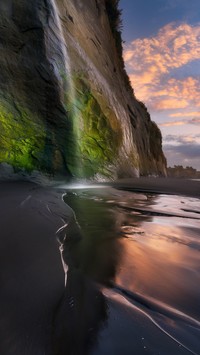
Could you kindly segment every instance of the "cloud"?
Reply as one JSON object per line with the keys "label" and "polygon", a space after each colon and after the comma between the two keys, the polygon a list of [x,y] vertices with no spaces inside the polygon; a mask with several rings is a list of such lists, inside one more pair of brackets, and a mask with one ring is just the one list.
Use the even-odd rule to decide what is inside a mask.
{"label": "cloud", "polygon": [[[179,68],[182,68],[195,60],[200,60],[200,25],[195,26],[191,26],[185,23],[178,26],[172,23],[160,29],[156,36],[150,38],[136,39],[124,48],[124,58],[126,65],[136,96],[140,100],[144,101],[151,110],[156,111],[188,109],[189,110],[197,111],[200,106],[200,77],[187,76],[181,79],[175,78],[176,72]],[[173,116],[177,118],[182,116]]]}
{"label": "cloud", "polygon": [[191,158],[191,159],[195,158],[199,158],[200,156],[200,144],[191,144],[187,143],[189,144],[181,144],[176,146],[174,145],[164,145],[163,147],[165,151],[169,151],[173,152],[177,154],[181,154],[184,158]]}
{"label": "cloud", "polygon": [[170,134],[163,137],[163,147],[164,153],[167,159],[168,165],[169,166],[177,165],[181,165],[186,166],[191,165],[200,171],[200,134],[185,135]]}
{"label": "cloud", "polygon": [[179,126],[187,124],[186,123],[186,121],[176,121],[172,122],[165,122],[160,124],[159,126],[168,127],[175,126]]}
{"label": "cloud", "polygon": [[186,125],[190,124],[195,125],[200,125],[200,118],[193,118],[189,120],[174,121],[170,121],[159,124],[159,126],[167,127],[178,126]]}
{"label": "cloud", "polygon": [[161,110],[175,109],[186,108],[188,105],[188,101],[184,99],[167,98],[165,99],[161,99],[160,101],[156,101],[154,105],[154,109],[158,111]]}
{"label": "cloud", "polygon": [[187,166],[189,165],[194,167],[198,170],[200,170],[200,158],[199,160],[200,154],[200,144],[194,143],[195,144],[189,143],[185,144],[181,144],[177,145],[171,144],[164,144],[163,147],[164,153],[167,159],[167,162],[168,166],[178,165]]}
{"label": "cloud", "polygon": [[169,115],[169,117],[200,117],[200,112],[181,112],[177,113],[174,113]]}
{"label": "cloud", "polygon": [[[197,116],[200,116],[200,114],[198,111],[198,107],[200,103],[200,78],[186,77],[188,78],[180,79],[171,78],[159,83],[158,85],[154,85],[147,93],[147,100],[152,100],[151,106],[155,111],[162,110],[169,110],[186,108],[190,111],[192,107],[196,109]],[[184,117],[192,115],[189,111],[184,111]],[[181,116],[181,113],[174,113],[180,115],[180,116],[169,116],[172,117],[181,117]],[[162,86],[162,89],[159,88]]]}
{"label": "cloud", "polygon": [[[178,68],[196,59],[200,59],[200,26],[195,26],[193,27],[187,24],[182,24],[176,27],[174,23],[170,23],[159,30],[158,34],[154,37],[134,40],[125,49],[124,54],[124,58],[127,64],[133,69],[136,74],[145,68],[145,72],[154,72],[156,77],[160,77],[160,74],[169,72],[172,68]],[[137,63],[137,67],[135,69],[135,63]]]}
{"label": "cloud", "polygon": [[[180,164],[184,166],[188,165],[192,165],[200,170],[200,134],[194,135],[195,131],[199,129],[200,121],[200,76],[191,74],[195,72],[198,65],[198,62],[200,67],[200,25],[192,26],[185,23],[178,25],[174,23],[170,23],[159,30],[157,34],[150,38],[142,38],[134,40],[124,48],[124,58],[127,70],[137,98],[142,101],[144,101],[151,113],[156,115],[156,119],[161,129],[167,128],[164,131],[165,133],[169,126],[169,132],[174,132],[176,133],[163,137],[163,149],[168,161],[168,165]],[[168,5],[174,5],[175,2],[182,4],[182,0],[169,0]]]}
{"label": "cloud", "polygon": [[193,143],[196,144],[198,139],[200,136],[200,135],[176,135],[168,134],[170,135],[166,135],[163,139],[164,142],[175,142],[177,144],[189,144]]}

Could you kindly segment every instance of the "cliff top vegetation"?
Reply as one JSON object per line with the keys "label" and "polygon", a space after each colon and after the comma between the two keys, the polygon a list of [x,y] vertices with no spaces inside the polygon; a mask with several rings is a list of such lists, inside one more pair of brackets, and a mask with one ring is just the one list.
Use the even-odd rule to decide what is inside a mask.
{"label": "cliff top vegetation", "polygon": [[105,0],[106,11],[107,11],[109,21],[113,35],[115,40],[116,48],[119,58],[120,65],[124,75],[125,85],[126,83],[126,88],[131,91],[132,94],[134,94],[134,91],[131,85],[130,80],[125,68],[125,65],[123,57],[123,49],[122,30],[123,26],[122,21],[121,14],[122,16],[122,11],[119,7],[119,0]]}

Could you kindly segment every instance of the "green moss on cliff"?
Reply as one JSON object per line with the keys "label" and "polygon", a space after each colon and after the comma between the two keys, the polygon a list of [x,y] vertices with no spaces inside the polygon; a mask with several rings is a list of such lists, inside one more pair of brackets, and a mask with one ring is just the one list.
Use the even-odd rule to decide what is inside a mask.
{"label": "green moss on cliff", "polygon": [[70,114],[73,116],[74,130],[75,138],[77,142],[76,151],[76,165],[70,167],[70,169],[74,175],[81,177],[89,177],[93,176],[97,173],[100,173],[104,175],[109,175],[109,164],[113,163],[118,154],[119,149],[122,141],[122,131],[116,118],[111,113],[107,115],[103,112],[102,108],[87,84],[82,78],[76,76],[75,83],[78,100],[75,101],[76,109]]}
{"label": "green moss on cliff", "polygon": [[0,105],[0,163],[5,162],[10,164],[14,167],[19,168],[23,168],[30,171],[38,167],[39,163],[38,162],[41,156],[44,146],[45,133],[43,127],[37,123],[32,114],[26,110],[18,106],[16,112],[13,112],[13,106],[10,110],[8,103],[1,102]]}

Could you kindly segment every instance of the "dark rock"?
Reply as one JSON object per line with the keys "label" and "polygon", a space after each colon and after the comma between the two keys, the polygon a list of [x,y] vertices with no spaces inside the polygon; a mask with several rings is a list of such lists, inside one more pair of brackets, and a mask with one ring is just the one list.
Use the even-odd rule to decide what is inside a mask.
{"label": "dark rock", "polygon": [[88,0],[87,1],[69,0],[64,3],[60,0],[39,0],[35,1],[19,0],[1,0],[0,9],[0,163],[7,163],[16,168],[23,168],[28,171],[37,170],[50,174],[91,178],[97,176],[103,176],[109,179],[124,176],[130,176],[142,174],[165,174],[166,163],[161,146],[161,135],[155,124],[151,122],[150,117],[144,105],[137,101],[127,83],[127,78],[122,67],[122,61],[116,48],[116,43],[105,8],[104,2]]}

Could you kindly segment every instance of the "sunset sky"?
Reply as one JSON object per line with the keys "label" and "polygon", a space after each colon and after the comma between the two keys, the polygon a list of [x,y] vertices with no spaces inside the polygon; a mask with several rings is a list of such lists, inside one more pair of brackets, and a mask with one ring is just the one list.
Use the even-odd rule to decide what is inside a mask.
{"label": "sunset sky", "polygon": [[145,103],[151,115],[152,120],[156,122],[162,131],[163,139],[163,149],[168,161],[168,166],[178,165],[192,166],[200,171],[200,0],[120,0],[120,6],[122,10],[123,26],[122,35],[124,42],[124,59],[129,76],[137,98]]}

